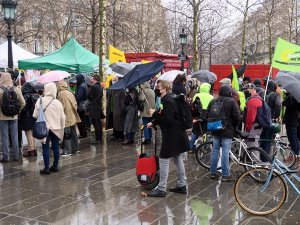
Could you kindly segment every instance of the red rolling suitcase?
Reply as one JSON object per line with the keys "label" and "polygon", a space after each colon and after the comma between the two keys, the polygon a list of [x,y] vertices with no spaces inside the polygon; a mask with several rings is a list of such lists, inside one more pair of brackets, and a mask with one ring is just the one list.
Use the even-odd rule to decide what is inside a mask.
{"label": "red rolling suitcase", "polygon": [[144,189],[149,190],[153,189],[154,188],[158,185],[159,181],[159,160],[157,154],[157,131],[155,128],[155,154],[153,155],[144,152],[143,149],[143,145],[142,143],[144,126],[142,126],[140,130],[141,130],[141,152],[137,160],[136,167],[136,174],[138,181]]}

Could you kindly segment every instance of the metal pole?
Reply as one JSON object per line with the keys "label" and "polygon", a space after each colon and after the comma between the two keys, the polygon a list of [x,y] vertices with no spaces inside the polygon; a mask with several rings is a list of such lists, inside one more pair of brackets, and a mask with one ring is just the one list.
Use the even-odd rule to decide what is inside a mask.
{"label": "metal pole", "polygon": [[8,69],[9,67],[12,71],[13,69],[13,58],[12,45],[12,41],[11,26],[11,21],[9,20],[7,21],[8,27],[8,32],[7,36],[8,44]]}
{"label": "metal pole", "polygon": [[[185,60],[181,59],[181,69],[179,70],[184,71],[184,61]],[[183,58],[184,54],[184,44],[180,44],[182,45],[182,50],[181,55]]]}

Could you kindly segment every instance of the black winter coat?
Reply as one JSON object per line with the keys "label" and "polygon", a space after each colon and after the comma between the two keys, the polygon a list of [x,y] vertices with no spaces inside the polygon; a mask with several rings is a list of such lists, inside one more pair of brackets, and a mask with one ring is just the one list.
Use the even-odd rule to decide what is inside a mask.
{"label": "black winter coat", "polygon": [[35,106],[36,101],[40,98],[39,97],[31,83],[25,83],[22,88],[22,93],[26,104],[25,105],[25,106],[21,111],[19,118],[21,123],[21,129],[25,131],[32,130],[35,122],[36,120],[37,119],[33,118],[33,113]]}
{"label": "black winter coat", "polygon": [[[226,86],[225,86],[220,89],[218,100],[219,99],[221,99],[225,101],[223,105],[225,113],[226,123],[226,127],[225,129],[220,131],[212,132],[213,135],[217,136],[221,136],[227,138],[231,138],[234,136],[234,132],[236,128],[239,124],[241,120],[241,116],[238,104],[236,102],[231,96],[230,87]],[[212,103],[216,100],[213,100],[209,103],[207,112],[209,113]]]}
{"label": "black winter coat", "polygon": [[283,120],[283,123],[287,125],[288,126],[293,127],[297,127],[299,123],[298,122],[298,116],[297,112],[300,108],[299,105],[300,105],[293,97],[289,95],[285,99],[282,103],[286,108]]}
{"label": "black winter coat", "polygon": [[103,90],[99,81],[92,86],[91,87],[88,93],[87,97],[91,102],[91,106],[89,114],[89,116],[91,119],[95,119],[100,120],[102,115],[102,104]]}
{"label": "black winter coat", "polygon": [[189,142],[188,137],[186,131],[182,130],[178,115],[179,115],[179,110],[175,98],[170,95],[172,94],[166,94],[161,100],[162,108],[158,111],[154,112],[153,116],[154,122],[153,120],[154,125],[159,124],[162,134],[162,142],[161,149],[159,157],[164,158],[170,158],[178,155],[189,150]]}

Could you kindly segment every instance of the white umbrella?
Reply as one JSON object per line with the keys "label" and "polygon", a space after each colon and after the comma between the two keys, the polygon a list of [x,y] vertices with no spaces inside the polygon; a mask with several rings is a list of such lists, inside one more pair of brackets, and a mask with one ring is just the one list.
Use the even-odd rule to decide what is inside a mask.
{"label": "white umbrella", "polygon": [[184,74],[184,71],[174,70],[170,70],[172,71],[169,71],[161,75],[157,80],[166,80],[171,82],[175,79],[178,74]]}

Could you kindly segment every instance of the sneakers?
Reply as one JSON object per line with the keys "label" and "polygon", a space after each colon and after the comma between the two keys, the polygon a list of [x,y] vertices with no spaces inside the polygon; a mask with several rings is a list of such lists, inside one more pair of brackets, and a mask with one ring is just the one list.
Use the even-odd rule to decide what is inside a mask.
{"label": "sneakers", "polygon": [[186,186],[179,187],[177,186],[178,187],[173,187],[168,190],[171,192],[183,194],[186,194],[187,192]]}
{"label": "sneakers", "polygon": [[50,171],[45,169],[41,169],[43,170],[40,170],[40,174],[43,175],[50,175]]}
{"label": "sneakers", "polygon": [[3,163],[9,163],[9,160],[7,159],[1,159],[0,162]]}
{"label": "sneakers", "polygon": [[142,143],[143,145],[147,145],[151,143],[151,140],[149,139],[145,139]]}
{"label": "sneakers", "polygon": [[235,179],[233,177],[229,176],[223,176],[221,180],[222,182],[226,182],[235,181]]}
{"label": "sneakers", "polygon": [[210,174],[209,177],[211,179],[217,179],[218,177],[217,178],[216,174]]}
{"label": "sneakers", "polygon": [[147,194],[148,197],[166,197],[166,193],[167,192],[163,191],[157,189],[155,189],[153,190],[148,193]]}
{"label": "sneakers", "polygon": [[58,168],[56,168],[52,166],[51,166],[49,170],[49,171],[54,172],[58,172]]}

